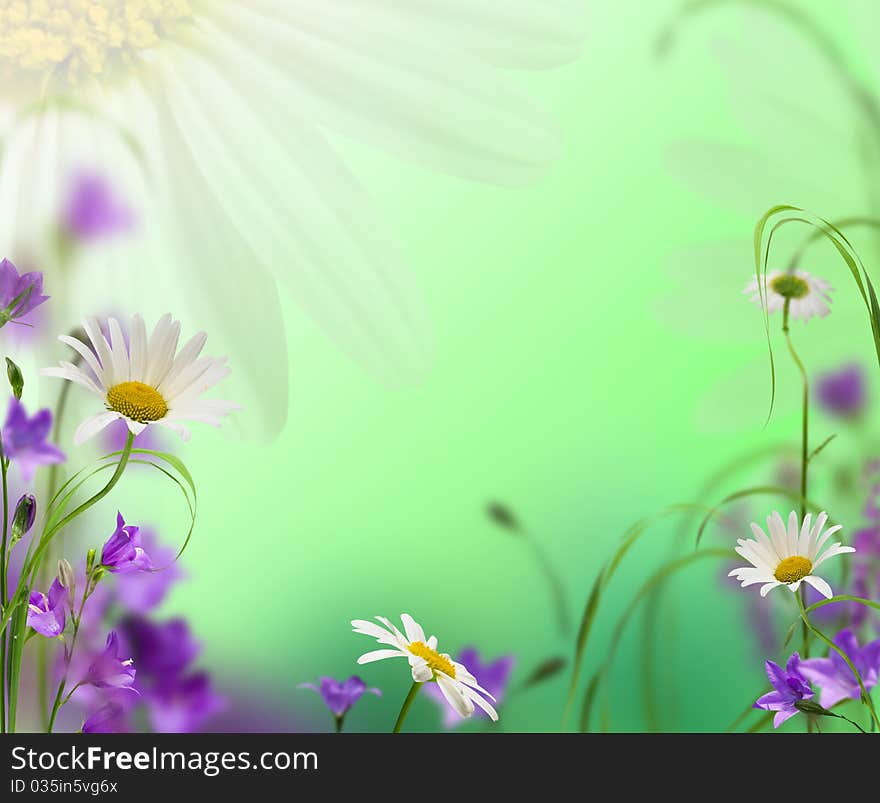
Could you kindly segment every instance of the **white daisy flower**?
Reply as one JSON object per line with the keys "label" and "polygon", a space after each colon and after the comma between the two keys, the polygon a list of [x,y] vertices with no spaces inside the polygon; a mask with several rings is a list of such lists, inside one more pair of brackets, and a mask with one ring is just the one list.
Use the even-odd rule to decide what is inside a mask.
{"label": "white daisy flower", "polygon": [[[113,276],[119,304],[120,283],[133,280],[125,266],[149,260],[159,286],[185,282],[198,319],[223,323],[224,346],[248,377],[239,390],[244,393],[272,378],[273,393],[253,393],[254,425],[273,435],[287,416],[287,359],[280,354],[269,370],[261,359],[263,342],[286,343],[278,286],[284,287],[341,348],[386,383],[418,382],[433,361],[434,339],[421,291],[369,196],[349,166],[349,140],[434,171],[495,185],[525,185],[540,179],[562,151],[561,137],[551,116],[515,83],[514,72],[553,69],[578,57],[586,27],[585,0],[102,0],[20,0],[0,3],[0,254],[41,265],[52,288],[68,275],[74,285],[63,293],[67,303],[96,309],[96,276]],[[70,175],[81,168],[102,172],[120,183],[138,222],[138,240],[117,246],[118,259],[78,265],[79,272],[57,270],[48,254],[33,257],[56,213]],[[232,266],[246,266],[245,281],[235,280]]]}
{"label": "white daisy flower", "polygon": [[796,512],[790,512],[787,526],[777,511],[767,518],[769,538],[762,528],[754,523],[750,524],[756,540],[738,539],[735,551],[753,565],[746,567],[738,568],[728,573],[741,581],[741,587],[762,583],[761,596],[765,596],[775,587],[785,585],[793,592],[797,592],[802,582],[806,582],[827,598],[832,598],[833,592],[827,581],[813,573],[827,559],[837,555],[855,552],[854,547],[844,546],[838,542],[834,543],[820,555],[821,550],[830,537],[841,529],[841,525],[836,525],[822,532],[828,518],[825,512],[820,513],[813,525],[811,514],[807,514],[801,527]]}
{"label": "white daisy flower", "polygon": [[223,417],[239,407],[231,402],[205,398],[201,396],[231,372],[224,358],[199,357],[207,338],[204,332],[197,333],[178,351],[180,323],[167,314],[161,318],[148,339],[143,319],[138,315],[133,316],[128,344],[119,323],[114,317],[107,320],[109,339],[103,334],[99,320],[88,318],[82,325],[91,345],[64,334],[58,339],[75,350],[85,363],[81,367],[69,362],[61,362],[59,367],[43,369],[42,374],[75,382],[99,396],[107,409],[87,419],[76,430],[74,440],[78,445],[119,419],[125,420],[131,433],[138,436],[150,423],[166,427],[188,440],[191,434],[181,421],[198,421],[219,426]]}
{"label": "white daisy flower", "polygon": [[447,702],[463,718],[470,717],[475,709],[475,704],[485,711],[494,722],[498,720],[498,712],[483,698],[496,699],[480,686],[475,678],[463,665],[452,660],[449,655],[437,652],[437,637],[426,638],[423,628],[409,615],[404,613],[401,617],[405,632],[405,636],[385,617],[375,617],[384,627],[365,620],[352,620],[353,632],[376,638],[379,644],[389,645],[392,649],[382,649],[366,653],[358,658],[357,664],[365,664],[384,659],[403,657],[408,659],[413,680],[420,683],[436,681]]}
{"label": "white daisy flower", "polygon": [[[813,316],[824,317],[830,313],[830,293],[833,289],[827,281],[799,270],[788,272],[773,270],[766,274],[766,301],[768,314],[783,310],[787,299],[789,303],[789,314],[792,320],[801,319],[806,322]],[[743,293],[750,296],[750,300],[760,306],[764,283],[755,277],[747,285]]]}

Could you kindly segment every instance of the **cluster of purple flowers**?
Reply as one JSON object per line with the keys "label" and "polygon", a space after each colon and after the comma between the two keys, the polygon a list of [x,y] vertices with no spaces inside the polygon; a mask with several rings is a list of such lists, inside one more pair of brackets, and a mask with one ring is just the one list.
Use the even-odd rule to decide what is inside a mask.
{"label": "cluster of purple flowers", "polygon": [[[79,649],[69,673],[78,686],[73,698],[86,712],[83,732],[132,732],[137,717],[143,714],[156,732],[192,732],[200,729],[208,718],[221,709],[224,701],[216,692],[208,674],[192,668],[200,650],[183,618],[158,623],[148,615],[164,600],[170,589],[183,575],[173,562],[174,551],[158,545],[154,535],[128,523],[118,513],[115,530],[103,545],[97,570],[121,576],[114,586],[99,582],[91,594],[79,637]],[[70,590],[56,577],[47,593],[33,591],[29,599],[28,625],[42,635],[51,638],[61,635],[73,610]],[[109,635],[103,640],[103,623],[115,612],[122,611]],[[84,570],[76,584],[83,586],[89,581]],[[154,572],[156,562],[169,568]]]}
{"label": "cluster of purple flowers", "polygon": [[[155,732],[193,732],[201,729],[206,721],[223,707],[223,699],[216,691],[208,673],[192,669],[201,646],[195,641],[185,620],[178,618],[158,622],[150,616],[172,587],[183,575],[173,562],[174,551],[158,544],[154,534],[125,523],[119,514],[116,529],[102,549],[101,564],[106,571],[121,575],[114,587],[102,586],[104,592],[90,614],[105,613],[115,607],[123,612],[116,625],[119,642],[138,670],[127,694],[112,690],[101,696],[84,689],[80,701],[90,713],[83,727],[83,732],[131,732],[138,717],[144,717]],[[154,571],[156,564],[169,568]]]}
{"label": "cluster of purple flowers", "polygon": [[[826,710],[847,699],[860,700],[861,692],[857,678],[839,653],[832,649],[827,658],[801,659],[798,653],[792,653],[784,669],[772,661],[766,661],[766,672],[774,690],[759,698],[754,704],[755,708],[776,712],[774,718],[774,727],[778,727],[801,710],[798,705],[812,700],[815,694],[812,683],[820,687],[819,705]],[[849,659],[858,672],[867,692],[876,686],[880,677],[880,638],[861,647],[854,632],[845,628],[837,634],[833,642]]]}

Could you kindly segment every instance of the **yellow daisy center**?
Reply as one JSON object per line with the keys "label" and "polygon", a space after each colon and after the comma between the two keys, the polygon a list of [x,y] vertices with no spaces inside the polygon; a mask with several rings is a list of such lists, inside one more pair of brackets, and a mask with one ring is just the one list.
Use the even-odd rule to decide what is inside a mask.
{"label": "yellow daisy center", "polygon": [[190,0],[0,0],[0,65],[6,73],[17,70],[56,75],[61,72],[72,82],[85,75],[101,75],[111,61],[128,59],[133,54],[153,48],[166,36],[169,25],[192,16]]}
{"label": "yellow daisy center", "polygon": [[806,297],[810,292],[809,284],[805,280],[794,275],[786,273],[776,277],[769,283],[773,291],[787,299],[800,299]]}
{"label": "yellow daisy center", "polygon": [[784,559],[777,565],[774,575],[779,582],[787,584],[793,583],[801,580],[811,573],[813,566],[810,560],[801,556],[792,556]]}
{"label": "yellow daisy center", "polygon": [[450,660],[429,647],[424,643],[420,641],[416,641],[409,644],[408,648],[411,653],[425,660],[428,666],[435,672],[441,672],[450,677],[455,678],[456,673],[455,668]]}
{"label": "yellow daisy center", "polygon": [[137,381],[130,381],[115,385],[108,390],[106,400],[108,408],[117,412],[136,422],[145,423],[159,420],[165,417],[168,411],[167,403],[160,393],[153,387]]}

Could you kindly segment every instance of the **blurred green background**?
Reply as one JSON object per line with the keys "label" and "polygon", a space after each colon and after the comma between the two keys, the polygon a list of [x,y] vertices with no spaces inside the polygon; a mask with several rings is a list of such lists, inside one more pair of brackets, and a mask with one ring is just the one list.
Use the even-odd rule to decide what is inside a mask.
{"label": "blurred green background", "polygon": [[[557,71],[516,79],[558,119],[567,144],[564,155],[541,184],[521,190],[495,190],[427,173],[350,143],[338,143],[396,232],[425,293],[438,338],[437,362],[421,386],[402,390],[384,388],[344,358],[285,296],[291,366],[289,423],[280,438],[270,446],[226,442],[222,433],[199,431],[183,452],[200,488],[199,526],[184,561],[191,578],[171,595],[164,611],[186,613],[206,647],[202,661],[230,697],[242,693],[288,718],[292,729],[330,728],[319,699],[296,685],[328,675],[359,674],[385,697],[364,699],[349,717],[350,729],[389,730],[410,681],[400,664],[385,662],[357,668],[354,660],[372,644],[350,632],[350,619],[409,612],[451,652],[475,644],[486,657],[515,654],[517,682],[545,658],[572,654],[573,638],[558,633],[546,584],[525,544],[487,520],[484,506],[497,498],[514,510],[562,574],[573,619],[579,618],[592,581],[629,524],[672,503],[692,500],[706,477],[737,455],[765,443],[797,441],[796,387],[784,364],[780,369],[780,413],[762,430],[769,390],[759,313],[739,293],[753,270],[746,247],[741,264],[706,261],[682,272],[670,267],[681,250],[726,239],[747,242],[756,219],[771,202],[800,202],[781,187],[775,199],[756,193],[752,209],[732,211],[691,190],[669,167],[669,149],[690,139],[755,144],[730,103],[728,76],[713,55],[716,37],[731,34],[748,48],[749,26],[735,8],[708,15],[685,27],[664,59],[657,56],[657,37],[680,4],[662,1],[620,2],[591,2],[589,39],[580,61]],[[743,616],[743,594],[721,587],[719,563],[690,568],[672,583],[676,625],[657,623],[662,668],[663,727],[722,730],[765,687],[761,662]],[[810,368],[825,368],[847,359],[871,360],[869,332],[843,271],[836,265],[824,271],[839,288],[832,317],[798,331]],[[676,521],[670,519],[651,530],[623,563],[597,618],[582,685],[603,658],[615,620],[639,585],[668,555]],[[635,621],[614,664],[613,728],[643,729],[641,629]],[[559,729],[569,672],[502,704],[500,728],[507,731]],[[818,1],[799,4],[845,41],[851,30],[840,5]],[[127,518],[180,521],[174,506],[159,512],[152,494],[131,500]],[[720,426],[700,414],[718,387],[742,420]],[[437,729],[440,710],[419,699],[408,724],[411,729]],[[838,460],[864,440],[841,438]],[[768,514],[775,500],[758,500],[755,517]],[[803,154],[805,172],[823,153]],[[815,429],[823,438],[832,425],[819,420]],[[866,262],[876,257],[868,240]]]}

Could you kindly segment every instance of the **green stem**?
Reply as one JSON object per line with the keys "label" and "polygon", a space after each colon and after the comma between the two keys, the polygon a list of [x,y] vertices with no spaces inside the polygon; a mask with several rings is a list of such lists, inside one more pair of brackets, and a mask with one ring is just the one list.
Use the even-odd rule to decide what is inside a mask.
{"label": "green stem", "polygon": [[46,728],[46,733],[52,733],[57,714],[60,709],[62,704],[61,702],[65,687],[65,680],[62,680],[59,685],[48,722]]}
{"label": "green stem", "polygon": [[393,729],[393,733],[400,733],[402,726],[412,704],[422,684],[422,683],[416,681],[412,685],[399,713],[397,720]]}
{"label": "green stem", "polygon": [[874,722],[880,726],[880,720],[874,706],[870,696],[864,685],[861,675],[847,654],[822,632],[815,627],[810,621],[802,601],[799,595],[795,594],[796,599],[801,617],[805,624],[815,636],[824,642],[829,648],[834,650],[844,661],[857,680],[861,694],[862,701],[868,709]]}
{"label": "green stem", "polygon": [[[801,498],[800,521],[803,522],[807,509],[806,501],[807,497],[809,457],[809,381],[807,371],[794,346],[791,338],[789,328],[790,298],[786,298],[783,313],[783,331],[789,352],[801,376],[802,382],[802,417],[801,450],[801,469],[800,488]],[[804,659],[809,657],[810,639],[810,631],[805,622],[802,626],[802,651]],[[799,593],[799,604],[803,608],[805,604],[806,587],[802,587]]]}
{"label": "green stem", "polygon": [[[0,432],[0,476],[2,476],[2,542],[0,542],[0,611],[4,611],[8,603],[7,595],[8,591],[8,528],[9,514],[7,474],[8,468],[2,441],[2,432]],[[6,672],[7,650],[7,635],[4,629],[0,634],[0,733],[6,733],[6,709],[7,683]]]}
{"label": "green stem", "polygon": [[[44,729],[50,729],[50,716],[48,695],[49,681],[48,642],[41,639],[37,646],[37,679],[38,689],[37,696],[39,701],[41,721]],[[59,443],[61,439],[63,422],[72,383],[64,382],[61,387],[55,407],[52,434],[52,443]],[[56,463],[49,466],[46,499],[53,499],[57,490],[60,464]],[[46,584],[47,576],[46,568],[49,562],[49,552],[47,551],[40,563],[38,571],[41,587]],[[72,364],[79,365],[83,358],[77,352]],[[60,548],[63,555],[63,542]]]}
{"label": "green stem", "polygon": [[[65,526],[106,497],[119,481],[129,461],[133,445],[134,436],[130,431],[114,473],[103,488],[68,514],[42,534],[39,545],[30,559],[23,568],[16,595],[20,599],[27,593],[28,583],[32,586],[39,568],[41,557],[51,541]],[[10,636],[12,645],[9,658],[9,732],[15,732],[19,678],[21,668],[23,641],[22,636],[26,627],[27,605],[19,605]]]}
{"label": "green stem", "polygon": [[566,602],[563,584],[538,541],[528,533],[524,533],[525,539],[531,547],[552,594],[556,611],[558,625],[562,635],[567,636],[570,629],[570,619]]}

